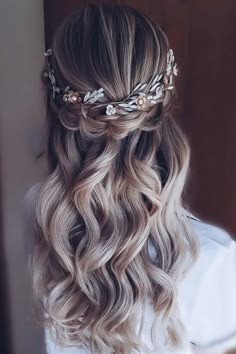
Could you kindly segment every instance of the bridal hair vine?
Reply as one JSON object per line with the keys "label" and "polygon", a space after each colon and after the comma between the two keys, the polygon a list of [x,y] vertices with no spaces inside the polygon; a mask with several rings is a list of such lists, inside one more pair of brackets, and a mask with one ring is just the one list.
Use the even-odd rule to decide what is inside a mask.
{"label": "bridal hair vine", "polygon": [[[150,87],[146,93],[143,91],[148,84],[140,82],[124,100],[117,102],[105,103],[106,107],[106,115],[114,115],[120,107],[129,112],[136,110],[141,110],[146,107],[155,104],[160,101],[165,91],[169,90],[173,90],[173,75],[177,77],[178,70],[174,55],[173,50],[169,49],[167,56],[167,64],[165,72],[157,75],[151,79]],[[48,49],[44,54],[47,59],[47,70],[44,72],[43,77],[50,80],[53,98],[54,100],[57,94],[62,94],[62,99],[64,104],[69,105],[80,104],[84,105],[89,104],[93,104],[99,100],[99,98],[104,96],[104,89],[100,88],[92,92],[87,92],[82,99],[79,92],[73,90],[68,86],[64,89],[62,89],[57,86],[54,70],[50,62],[49,58],[52,54],[52,49]],[[100,105],[103,102],[99,102]]]}

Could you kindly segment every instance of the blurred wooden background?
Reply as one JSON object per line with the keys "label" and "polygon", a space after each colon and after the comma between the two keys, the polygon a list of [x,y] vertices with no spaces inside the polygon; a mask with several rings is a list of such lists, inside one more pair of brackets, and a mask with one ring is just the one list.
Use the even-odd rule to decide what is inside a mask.
{"label": "blurred wooden background", "polygon": [[[120,3],[124,3],[140,9],[160,23],[167,33],[175,53],[180,70],[178,81],[178,87],[179,105],[177,117],[189,139],[192,148],[191,179],[187,189],[187,197],[190,202],[191,210],[202,219],[223,227],[231,233],[236,239],[236,115],[235,107],[236,101],[236,68],[235,64],[236,54],[236,0],[230,0],[140,0],[116,1]],[[63,18],[67,15],[77,10],[88,2],[83,0],[45,0],[45,37],[47,46],[49,46],[52,33]]]}

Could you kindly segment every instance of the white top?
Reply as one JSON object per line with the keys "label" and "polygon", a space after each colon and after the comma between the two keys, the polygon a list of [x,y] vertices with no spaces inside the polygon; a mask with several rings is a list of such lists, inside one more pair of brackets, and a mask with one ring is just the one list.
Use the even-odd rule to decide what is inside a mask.
{"label": "white top", "polygon": [[[222,353],[232,348],[236,348],[236,243],[226,231],[219,227],[201,221],[191,215],[191,224],[199,240],[200,248],[200,253],[198,258],[182,281],[178,289],[178,303],[182,321],[185,325],[186,329],[186,343],[184,348],[173,350],[172,353],[191,353],[199,350],[201,353]],[[88,354],[86,350],[76,347],[68,347],[62,348],[55,344],[46,329],[45,334],[46,349],[48,354]],[[142,338],[146,345],[150,348],[150,328],[153,316],[153,310],[147,301],[145,308],[144,326],[142,333]],[[191,342],[196,345],[190,345]]]}

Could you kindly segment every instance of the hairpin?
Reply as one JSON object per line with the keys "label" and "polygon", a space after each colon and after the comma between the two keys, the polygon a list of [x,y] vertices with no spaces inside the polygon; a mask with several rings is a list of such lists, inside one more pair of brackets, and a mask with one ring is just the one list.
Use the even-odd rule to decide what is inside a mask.
{"label": "hairpin", "polygon": [[[174,89],[173,82],[173,76],[177,76],[178,72],[177,64],[175,62],[174,54],[172,49],[169,49],[167,56],[167,64],[165,72],[157,75],[153,78],[149,90],[145,94],[144,90],[148,83],[139,83],[123,101],[106,104],[106,115],[114,115],[120,107],[129,112],[136,110],[141,110],[147,106],[156,104],[162,97],[165,91]],[[44,77],[49,79],[51,83],[53,94],[53,98],[54,100],[57,93],[63,93],[63,102],[68,105],[79,103],[80,104],[94,104],[99,98],[104,96],[104,89],[100,88],[92,92],[87,92],[83,99],[78,91],[74,91],[68,86],[64,89],[58,88],[54,72],[49,60],[47,60],[47,69],[44,73]],[[44,54],[48,59],[52,54],[52,49],[48,49]]]}

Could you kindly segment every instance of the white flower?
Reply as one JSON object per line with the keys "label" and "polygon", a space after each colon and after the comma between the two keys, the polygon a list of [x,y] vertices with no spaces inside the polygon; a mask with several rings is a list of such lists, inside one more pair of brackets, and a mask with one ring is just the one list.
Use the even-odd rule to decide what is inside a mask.
{"label": "white flower", "polygon": [[139,109],[141,109],[144,105],[146,101],[146,97],[141,95],[137,98],[136,102],[138,110]]}
{"label": "white flower", "polygon": [[108,115],[112,115],[116,113],[116,109],[113,105],[109,104],[108,106],[107,104],[106,111],[107,116]]}

